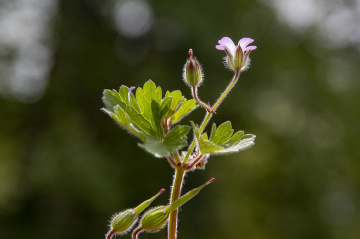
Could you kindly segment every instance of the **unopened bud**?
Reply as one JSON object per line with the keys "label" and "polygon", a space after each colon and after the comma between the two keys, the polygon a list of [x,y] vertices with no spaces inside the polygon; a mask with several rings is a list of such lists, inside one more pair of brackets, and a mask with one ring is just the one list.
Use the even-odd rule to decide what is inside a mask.
{"label": "unopened bud", "polygon": [[192,49],[189,50],[189,54],[190,58],[187,61],[184,67],[184,71],[183,76],[185,82],[191,87],[195,87],[199,85],[202,81],[203,76],[201,67],[197,60],[194,58],[193,57],[193,53]]}
{"label": "unopened bud", "polygon": [[110,229],[106,236],[107,239],[111,239],[114,235],[118,235],[127,233],[133,226],[137,220],[140,213],[150,205],[152,201],[165,191],[164,189],[161,189],[156,195],[149,199],[145,201],[135,208],[132,209],[128,209],[113,216],[113,217],[110,224]]}

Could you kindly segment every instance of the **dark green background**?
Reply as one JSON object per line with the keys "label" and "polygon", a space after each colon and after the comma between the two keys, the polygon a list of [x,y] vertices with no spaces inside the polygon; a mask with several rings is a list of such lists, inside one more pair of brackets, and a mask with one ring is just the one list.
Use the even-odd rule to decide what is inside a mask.
{"label": "dark green background", "polygon": [[[262,1],[196,1],[192,0],[176,1],[154,0],[148,2],[153,11],[154,21],[150,30],[138,38],[128,38],[117,32],[112,22],[110,2],[91,0],[60,0],[58,10],[52,26],[54,53],[48,87],[43,97],[34,103],[21,103],[10,97],[0,99],[0,170],[2,193],[0,197],[0,238],[17,239],[54,238],[102,238],[107,230],[107,223],[113,213],[134,206],[153,195],[162,187],[167,190],[153,205],[167,204],[173,172],[166,160],[154,158],[137,147],[137,140],[122,130],[105,114],[100,111],[103,89],[118,89],[119,85],[140,86],[150,78],[165,91],[180,89],[187,98],[192,96],[182,80],[182,69],[190,47],[203,67],[206,79],[199,89],[200,97],[207,102],[214,102],[233,74],[222,65],[224,53],[215,49],[216,42],[225,35],[237,42],[241,37],[252,37],[258,49],[251,53],[251,68],[241,76],[240,81],[211,120],[219,124],[228,120],[232,121],[234,129],[257,135],[256,145],[249,150],[236,154],[210,158],[205,171],[196,171],[187,175],[184,191],[188,191],[215,176],[215,181],[181,209],[178,238],[194,239],[200,238],[293,239],[355,239],[360,237],[360,161],[359,141],[360,121],[359,47],[355,43],[332,47],[318,36],[319,27],[299,31],[292,28],[278,18],[274,10]],[[199,109],[181,122],[185,124],[191,119],[200,124],[205,110]],[[139,238],[166,238],[166,230],[153,234],[141,234]],[[350,82],[345,88],[340,82]]]}

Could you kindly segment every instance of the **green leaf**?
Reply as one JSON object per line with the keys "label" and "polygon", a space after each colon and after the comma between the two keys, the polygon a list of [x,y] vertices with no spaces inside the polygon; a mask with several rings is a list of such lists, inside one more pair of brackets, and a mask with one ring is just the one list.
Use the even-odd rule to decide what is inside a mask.
{"label": "green leaf", "polygon": [[110,90],[104,90],[102,99],[105,105],[110,111],[114,112],[114,108],[120,101],[114,96],[112,91]]}
{"label": "green leaf", "polygon": [[216,125],[214,124],[213,123],[212,133],[211,131],[210,141],[211,141],[218,145],[222,145],[225,142],[232,136],[233,132],[233,131],[231,128],[231,123],[232,122],[228,121],[222,124],[216,129]]}
{"label": "green leaf", "polygon": [[150,80],[146,82],[143,87],[144,95],[147,101],[151,103],[151,100],[155,100],[159,105],[161,104],[162,94],[161,86],[156,88],[156,87],[155,83],[152,81]]}
{"label": "green leaf", "polygon": [[137,113],[142,114],[142,112],[135,97],[132,93],[129,94],[130,98],[130,103],[129,107],[131,107],[130,111],[131,110],[135,110]]}
{"label": "green leaf", "polygon": [[172,99],[171,105],[170,108],[168,112],[165,116],[165,118],[170,118],[174,113],[181,105],[182,100],[183,102],[183,97],[181,91],[177,90],[172,92],[167,91],[165,97],[171,97]]}
{"label": "green leaf", "polygon": [[[123,102],[127,105],[129,105],[129,101],[128,97],[129,93],[129,88],[126,86],[122,85],[119,90],[118,96],[119,100]],[[114,93],[117,91],[113,90],[113,94]]]}
{"label": "green leaf", "polygon": [[244,132],[243,131],[239,131],[235,133],[229,140],[225,142],[223,146],[225,147],[229,147],[236,143],[238,141],[244,136]]}
{"label": "green leaf", "polygon": [[223,148],[210,141],[205,138],[208,138],[203,136],[198,139],[199,148],[201,152],[201,154],[209,154],[222,150]]}
{"label": "green leaf", "polygon": [[144,118],[142,114],[135,111],[136,110],[131,109],[128,107],[126,111],[132,123],[135,125],[144,132],[149,135],[155,135],[152,125],[149,121]]}
{"label": "green leaf", "polygon": [[178,126],[174,128],[164,137],[164,133],[162,125],[163,119],[172,119],[171,123],[177,122],[188,113],[197,107],[194,100],[185,100],[180,91],[166,92],[166,96],[162,100],[162,89],[156,86],[155,83],[150,80],[144,84],[143,88],[137,87],[135,94],[129,91],[129,87],[122,85],[118,91],[114,90],[105,90],[103,93],[103,101],[106,107],[104,111],[111,117],[123,128],[141,139],[145,143],[140,146],[157,156],[164,157],[177,150],[187,145],[187,139],[186,135],[189,130],[190,126]]}
{"label": "green leaf", "polygon": [[162,118],[160,113],[160,107],[158,103],[154,100],[152,100],[151,104],[152,116],[152,120],[151,125],[152,123],[152,128],[154,131],[156,136],[160,139],[162,138],[163,134],[163,130],[161,126],[161,120]]}
{"label": "green leaf", "polygon": [[169,111],[171,107],[173,99],[172,97],[166,97],[162,100],[160,108],[160,112],[161,118],[165,117],[165,116]]}
{"label": "green leaf", "polygon": [[232,145],[227,147],[223,147],[223,149],[216,152],[216,154],[223,154],[234,153],[245,150],[250,148],[255,144],[254,141],[256,137],[255,135],[246,135],[246,137],[236,142]]}
{"label": "green leaf", "polygon": [[241,151],[249,148],[253,146],[256,136],[251,134],[245,135],[243,131],[239,131],[233,135],[233,129],[231,129],[231,124],[229,121],[222,124],[217,128],[215,124],[213,124],[210,139],[208,139],[206,132],[200,136],[197,127],[193,124],[195,135],[198,145],[201,154],[222,154],[233,153]]}
{"label": "green leaf", "polygon": [[193,110],[197,108],[196,101],[192,99],[190,100],[188,100],[184,99],[181,105],[171,117],[170,120],[172,124],[179,122],[179,121]]}
{"label": "green leaf", "polygon": [[182,148],[187,145],[187,139],[186,135],[189,131],[190,127],[188,126],[177,126],[169,132],[166,136],[163,141],[160,140],[155,137],[150,136],[146,136],[146,143],[144,144],[139,144],[140,147],[144,149],[148,152],[152,154],[156,157],[168,157],[171,153],[176,151]]}
{"label": "green leaf", "polygon": [[152,154],[156,157],[159,158],[163,157],[167,157],[169,156],[171,152],[169,152],[166,146],[167,145],[164,145],[162,141],[157,138],[152,136],[146,135],[146,143],[144,144],[138,144],[139,146],[148,152]]}
{"label": "green leaf", "polygon": [[180,126],[178,125],[170,131],[165,137],[164,140],[164,144],[168,146],[177,146],[175,147],[186,146],[187,144],[187,138],[186,136],[190,129],[190,126],[185,126],[187,125]]}
{"label": "green leaf", "polygon": [[151,121],[152,116],[151,103],[151,96],[150,92],[146,92],[141,88],[137,88],[136,93],[136,98],[138,102],[140,108],[143,114],[144,118],[145,118],[149,121]]}
{"label": "green leaf", "polygon": [[120,106],[116,106],[114,109],[115,113],[105,108],[103,108],[103,111],[108,114],[122,127],[126,130],[128,131],[139,138],[144,142],[145,142],[145,135],[135,127],[134,126],[130,121],[127,114],[126,113]]}

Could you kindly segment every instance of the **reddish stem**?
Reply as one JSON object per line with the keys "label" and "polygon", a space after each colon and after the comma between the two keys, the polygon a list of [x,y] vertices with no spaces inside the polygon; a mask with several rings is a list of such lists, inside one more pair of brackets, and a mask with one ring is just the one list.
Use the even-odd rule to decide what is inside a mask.
{"label": "reddish stem", "polygon": [[116,233],[112,230],[108,230],[110,231],[106,234],[106,239],[112,239],[115,234]]}
{"label": "reddish stem", "polygon": [[140,227],[136,228],[133,232],[132,237],[132,239],[138,239],[138,235],[144,230]]}

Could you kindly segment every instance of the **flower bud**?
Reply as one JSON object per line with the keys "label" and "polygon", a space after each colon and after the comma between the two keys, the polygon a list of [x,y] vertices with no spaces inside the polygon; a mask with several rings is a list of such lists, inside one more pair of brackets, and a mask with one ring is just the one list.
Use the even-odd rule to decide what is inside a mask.
{"label": "flower bud", "polygon": [[193,59],[193,52],[191,48],[189,51],[190,58],[187,61],[184,67],[184,71],[183,76],[185,82],[191,87],[195,87],[199,85],[202,81],[203,76],[201,67],[198,62],[194,57]]}
{"label": "flower bud", "polygon": [[143,230],[147,231],[148,232],[155,232],[163,228],[163,227],[166,223],[168,219],[169,213],[166,209],[168,207],[164,206],[161,206],[151,209],[145,213],[141,220],[141,224],[139,227]]}
{"label": "flower bud", "polygon": [[152,201],[165,191],[164,189],[161,189],[156,195],[149,199],[145,201],[135,208],[131,209],[128,209],[113,216],[113,217],[110,224],[110,229],[106,235],[106,239],[111,239],[115,234],[119,234],[118,235],[127,233],[133,226],[137,220],[139,215],[143,210],[149,206]]}

